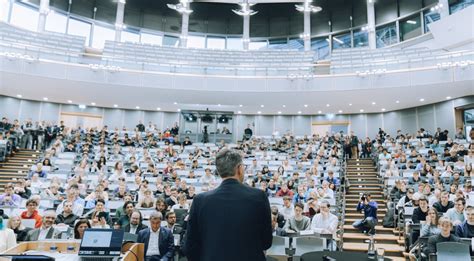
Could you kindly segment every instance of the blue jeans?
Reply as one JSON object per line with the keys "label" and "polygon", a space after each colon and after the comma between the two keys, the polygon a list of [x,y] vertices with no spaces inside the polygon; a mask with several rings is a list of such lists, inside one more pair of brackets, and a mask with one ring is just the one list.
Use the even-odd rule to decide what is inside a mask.
{"label": "blue jeans", "polygon": [[362,232],[366,232],[367,230],[369,234],[375,234],[375,227],[377,223],[377,219],[376,219],[372,217],[368,217],[362,220],[358,220],[353,223],[353,227],[360,230]]}

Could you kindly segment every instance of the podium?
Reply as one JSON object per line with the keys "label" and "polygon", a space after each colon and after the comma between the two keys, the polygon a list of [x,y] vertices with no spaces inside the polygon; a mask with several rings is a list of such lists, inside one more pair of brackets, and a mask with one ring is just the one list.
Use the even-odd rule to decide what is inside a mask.
{"label": "podium", "polygon": [[[23,242],[14,247],[2,252],[0,257],[0,261],[9,260],[11,259],[7,255],[24,255],[25,258],[29,255],[51,257],[58,261],[80,261],[80,257],[78,255],[80,245],[80,241],[75,240],[73,241],[51,241],[39,241]],[[119,258],[124,261],[144,261],[144,244],[140,243],[125,243],[122,247],[122,252]],[[57,250],[51,252],[51,246],[55,246]]]}

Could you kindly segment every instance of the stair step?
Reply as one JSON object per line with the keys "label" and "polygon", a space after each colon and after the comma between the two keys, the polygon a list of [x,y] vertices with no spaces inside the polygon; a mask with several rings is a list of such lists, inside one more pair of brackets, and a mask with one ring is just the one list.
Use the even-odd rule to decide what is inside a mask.
{"label": "stair step", "polygon": [[[401,246],[394,244],[375,243],[375,248],[381,248],[385,249],[385,252],[387,256],[391,256],[393,255],[403,257],[403,254],[404,248]],[[352,251],[363,252],[367,252],[368,248],[368,243],[354,243],[350,242],[352,243],[344,243],[343,248],[344,251]]]}
{"label": "stair step", "polygon": [[[375,237],[376,242],[374,243],[377,243],[377,240],[382,241],[390,241],[397,242],[399,238],[399,237],[393,234],[392,235],[388,234],[378,234],[376,233],[374,239]],[[365,240],[369,240],[370,238],[369,236],[362,233],[344,233],[343,238],[346,239],[352,239]]]}
{"label": "stair step", "polygon": [[[392,235],[396,234],[393,232],[395,232],[393,228],[386,228],[381,225],[377,225],[375,228],[376,230],[376,234],[388,234]],[[348,233],[360,233],[359,230],[353,227],[352,224],[345,224],[347,225],[343,225],[344,232],[345,234],[347,230]]]}
{"label": "stair step", "polygon": [[[346,224],[351,224],[358,220],[362,219],[360,218],[345,218],[344,220]],[[380,217],[378,220],[378,224],[381,225],[382,225],[382,220]]]}

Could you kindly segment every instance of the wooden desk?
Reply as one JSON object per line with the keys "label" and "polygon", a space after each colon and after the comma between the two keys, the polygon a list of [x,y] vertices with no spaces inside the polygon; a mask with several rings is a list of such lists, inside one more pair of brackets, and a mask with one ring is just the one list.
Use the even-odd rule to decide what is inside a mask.
{"label": "wooden desk", "polygon": [[[12,248],[11,248],[1,254],[9,254],[16,255],[25,253],[27,251],[32,250],[44,252],[46,254],[50,251],[50,247],[53,243],[57,248],[57,253],[70,254],[77,255],[80,246],[80,242],[76,240],[72,241],[45,241],[23,242]],[[127,243],[122,246],[122,261],[144,261],[144,244],[140,243]],[[68,246],[74,246],[74,251],[67,251]],[[0,260],[5,260],[5,258],[1,258]]]}

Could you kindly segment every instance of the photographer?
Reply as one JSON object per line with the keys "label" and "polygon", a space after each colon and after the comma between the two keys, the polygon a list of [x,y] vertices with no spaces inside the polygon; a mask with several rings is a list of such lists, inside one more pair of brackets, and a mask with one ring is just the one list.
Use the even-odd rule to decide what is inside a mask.
{"label": "photographer", "polygon": [[353,223],[353,227],[358,229],[362,232],[367,233],[370,235],[375,235],[375,227],[378,223],[377,216],[377,204],[375,201],[371,201],[371,197],[370,193],[366,193],[362,195],[362,196],[357,206],[357,211],[364,211],[364,220],[358,220]]}

